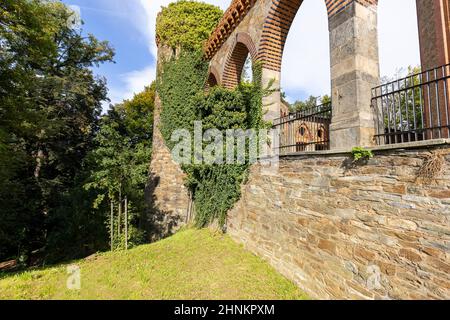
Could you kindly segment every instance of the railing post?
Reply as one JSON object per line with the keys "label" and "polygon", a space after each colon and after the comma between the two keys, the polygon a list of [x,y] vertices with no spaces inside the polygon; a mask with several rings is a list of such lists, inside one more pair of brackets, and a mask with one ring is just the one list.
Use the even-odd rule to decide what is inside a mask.
{"label": "railing post", "polygon": [[362,4],[353,1],[342,10],[329,18],[332,91],[333,113],[331,128],[331,149],[344,149],[357,146],[370,146],[374,144],[375,124],[374,111],[371,107],[371,89],[379,84],[380,73],[379,68],[378,38],[377,25],[377,5]]}

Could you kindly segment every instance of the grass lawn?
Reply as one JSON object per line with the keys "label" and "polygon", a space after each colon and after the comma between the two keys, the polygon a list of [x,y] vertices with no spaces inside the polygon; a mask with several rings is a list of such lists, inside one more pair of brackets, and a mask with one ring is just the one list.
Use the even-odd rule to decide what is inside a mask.
{"label": "grass lawn", "polygon": [[81,270],[81,291],[67,290],[67,265],[10,275],[0,276],[0,299],[171,299],[209,299],[214,300],[245,299],[306,299],[307,297],[292,283],[279,274],[264,261],[248,252],[225,235],[215,234],[208,230],[196,230],[190,229],[178,233],[172,237],[153,244],[140,246],[127,252],[104,253],[89,259],[77,261],[70,264],[79,266]]}

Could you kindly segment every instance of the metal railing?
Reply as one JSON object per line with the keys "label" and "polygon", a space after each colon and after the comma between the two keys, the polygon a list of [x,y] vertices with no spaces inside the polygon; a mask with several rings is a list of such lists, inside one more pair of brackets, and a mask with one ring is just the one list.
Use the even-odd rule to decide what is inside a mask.
{"label": "metal railing", "polygon": [[290,153],[311,151],[330,150],[330,127],[332,115],[332,103],[326,103],[321,105],[295,112],[274,121],[274,128],[279,130],[280,134],[279,147],[280,151],[280,155],[285,155]]}
{"label": "metal railing", "polygon": [[450,137],[450,93],[449,88],[450,64],[419,73],[410,75],[404,78],[378,86],[372,89],[372,107],[375,108],[377,127],[376,141],[378,145],[403,143]]}

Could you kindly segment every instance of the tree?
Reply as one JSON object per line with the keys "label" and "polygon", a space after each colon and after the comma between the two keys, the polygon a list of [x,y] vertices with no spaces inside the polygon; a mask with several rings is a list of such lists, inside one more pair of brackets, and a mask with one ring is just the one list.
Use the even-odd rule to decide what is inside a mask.
{"label": "tree", "polygon": [[[138,228],[144,224],[140,221],[145,218],[145,210],[144,191],[148,176],[148,164],[151,156],[152,126],[155,92],[155,85],[153,84],[132,99],[116,105],[101,119],[100,128],[95,140],[97,146],[89,156],[91,171],[85,186],[86,190],[95,190],[97,196],[93,204],[93,208],[102,208],[102,215],[107,223],[109,233],[113,233],[115,241],[112,247],[121,249],[129,239],[131,244],[135,244],[143,241],[143,233],[146,231]],[[107,219],[110,215],[111,207],[118,209],[112,222]],[[129,225],[133,235],[128,239],[123,232]],[[125,199],[130,201],[131,206],[124,207]],[[130,220],[126,219],[124,212],[128,209]]]}
{"label": "tree", "polygon": [[219,7],[199,2],[182,0],[183,1],[174,2],[163,8],[157,19],[156,34],[158,41],[174,49],[201,50],[203,44],[208,38],[223,15],[222,11]]}
{"label": "tree", "polygon": [[313,108],[319,105],[320,100],[320,104],[324,104],[331,103],[331,97],[327,95],[323,95],[325,96],[319,97],[311,96],[307,99],[303,101],[302,100],[298,100],[291,105],[290,111],[293,112],[301,111]]}
{"label": "tree", "polygon": [[94,77],[92,67],[112,60],[114,53],[108,43],[99,41],[92,35],[84,36],[81,30],[73,29],[68,21],[72,13],[65,5],[57,1],[29,0],[4,0],[0,5],[0,66],[2,74],[0,81],[0,145],[7,156],[0,157],[3,178],[0,182],[0,204],[2,211],[0,226],[0,259],[12,256],[23,256],[25,261],[33,250],[44,248],[56,222],[52,217],[63,202],[63,198],[74,186],[85,156],[91,147],[103,101],[107,100],[106,80]]}

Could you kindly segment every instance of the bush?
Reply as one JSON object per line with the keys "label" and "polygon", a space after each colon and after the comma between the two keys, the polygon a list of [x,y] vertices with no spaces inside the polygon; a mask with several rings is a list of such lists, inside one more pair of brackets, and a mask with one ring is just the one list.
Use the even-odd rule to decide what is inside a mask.
{"label": "bush", "polygon": [[[187,129],[193,138],[194,121],[201,121],[204,130],[214,128],[224,132],[228,129],[240,129],[244,130],[252,128],[257,129],[263,125],[262,116],[262,98],[263,94],[258,80],[253,84],[242,84],[232,91],[218,86],[211,89],[205,93],[204,88],[207,76],[207,64],[202,59],[200,53],[190,52],[184,52],[176,59],[172,59],[164,64],[162,73],[158,83],[158,92],[162,102],[161,125],[161,132],[167,144],[171,150],[175,145],[171,140],[172,133],[178,129]],[[221,224],[225,224],[226,214],[240,197],[240,186],[245,180],[249,165],[247,160],[245,164],[209,165],[184,165],[183,169],[187,175],[186,184],[193,194],[196,210],[196,225],[202,227],[216,220]]]}
{"label": "bush", "polygon": [[363,160],[368,160],[374,157],[374,155],[372,151],[360,147],[356,147],[352,149],[352,154],[354,162],[365,161]]}
{"label": "bush", "polygon": [[178,48],[190,50],[200,50],[205,42],[209,37],[212,32],[217,25],[223,14],[222,10],[219,7],[199,2],[189,1],[179,1],[171,4],[167,7],[164,7],[157,19],[156,35],[158,40],[163,44],[167,45],[173,48]]}

